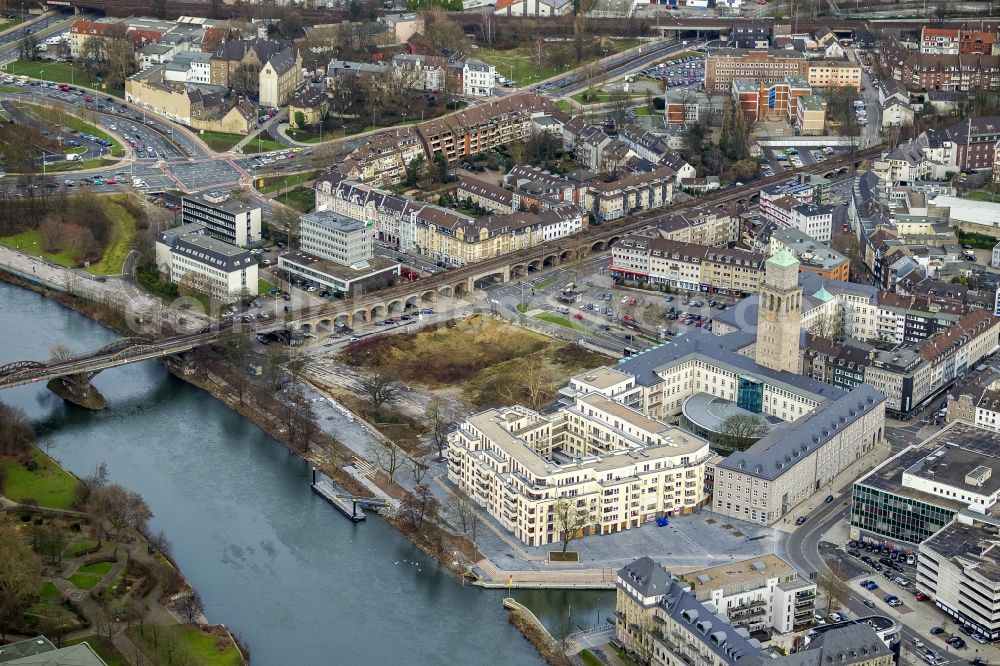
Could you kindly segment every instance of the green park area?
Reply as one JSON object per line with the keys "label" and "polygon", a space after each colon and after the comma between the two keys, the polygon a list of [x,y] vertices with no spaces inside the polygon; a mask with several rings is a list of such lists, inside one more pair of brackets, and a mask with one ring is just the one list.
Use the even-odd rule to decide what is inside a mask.
{"label": "green park area", "polygon": [[258,191],[264,194],[274,192],[289,187],[301,184],[314,179],[319,172],[315,170],[305,172],[279,176],[264,177],[257,179]]}
{"label": "green park area", "polygon": [[229,133],[208,131],[201,130],[197,134],[214,152],[225,152],[230,150],[238,143],[245,138],[243,135]]}
{"label": "green park area", "polygon": [[276,287],[270,282],[266,280],[262,279],[258,279],[258,294],[266,294]]}
{"label": "green park area", "polygon": [[289,128],[287,131],[288,136],[293,140],[302,143],[307,143],[314,144],[340,137],[342,135],[336,132],[328,131],[321,135],[306,130]]}
{"label": "green park area", "polygon": [[[156,663],[191,663],[203,666],[242,666],[244,662],[234,643],[222,627],[201,627],[190,625],[180,625],[158,626],[147,625],[133,627],[126,630],[128,638]],[[178,661],[178,655],[184,655],[187,661]]]}
{"label": "green park area", "polygon": [[598,59],[638,46],[642,42],[632,39],[613,40],[603,39],[593,45],[589,53],[577,64],[571,43],[547,44],[540,58],[533,46],[524,46],[508,49],[478,48],[472,55],[495,67],[499,75],[513,79],[517,88],[523,88],[564,73]]}
{"label": "green park area", "polygon": [[[84,268],[89,272],[96,275],[120,275],[125,259],[132,248],[132,244],[136,231],[136,221],[124,206],[116,201],[118,197],[100,196],[99,201],[102,209],[112,223],[109,241],[103,250],[100,259]],[[54,251],[48,252],[41,249],[45,246],[41,228],[34,228],[12,235],[0,237],[1,245],[29,254],[42,257],[58,265],[66,267],[75,267],[78,248],[68,244]]]}
{"label": "green park area", "polygon": [[0,460],[0,465],[5,479],[3,494],[10,499],[17,502],[33,502],[39,506],[57,509],[71,509],[79,481],[38,448],[33,446],[31,457],[27,463],[14,459]]}
{"label": "green park area", "polygon": [[8,74],[17,75],[22,75],[37,79],[60,83],[67,83],[75,86],[87,88],[119,97],[124,97],[124,91],[110,88],[95,78],[84,68],[78,64],[47,61],[29,61],[19,60],[7,64],[5,70]]}

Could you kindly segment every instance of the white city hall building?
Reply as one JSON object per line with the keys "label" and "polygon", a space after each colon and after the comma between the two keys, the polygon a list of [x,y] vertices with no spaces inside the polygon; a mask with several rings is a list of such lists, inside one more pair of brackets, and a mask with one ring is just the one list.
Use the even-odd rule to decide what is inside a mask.
{"label": "white city hall building", "polygon": [[157,269],[173,283],[208,295],[219,300],[226,302],[258,294],[258,263],[250,252],[212,237],[208,229],[199,224],[188,224],[160,233],[155,244]]}
{"label": "white city hall building", "polygon": [[522,406],[487,410],[469,417],[449,438],[449,479],[526,545],[536,546],[560,541],[563,525],[560,516],[579,513],[582,534],[607,534],[637,527],[660,516],[692,512],[704,502],[705,464],[711,454],[707,441],[678,428],[664,424],[597,392],[578,396],[571,404],[548,416]]}

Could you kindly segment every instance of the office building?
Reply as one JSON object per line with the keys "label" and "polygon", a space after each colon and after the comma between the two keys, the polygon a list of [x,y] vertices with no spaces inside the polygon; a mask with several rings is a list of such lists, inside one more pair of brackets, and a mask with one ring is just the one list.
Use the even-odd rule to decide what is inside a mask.
{"label": "office building", "polygon": [[356,265],[371,260],[374,255],[373,236],[371,225],[345,217],[331,211],[319,211],[300,216],[300,246],[301,250],[346,266]]}
{"label": "office building", "polygon": [[852,496],[851,531],[852,538],[889,544],[911,550],[949,524],[958,513],[968,511],[981,514],[992,512],[1000,489],[1000,480],[990,475],[1000,456],[1000,440],[997,435],[956,420],[917,446],[911,445],[874,469],[854,483]]}
{"label": "office building", "polygon": [[261,208],[248,202],[240,195],[222,191],[209,191],[201,194],[182,197],[181,219],[183,224],[197,223],[204,226],[212,237],[240,247],[247,247],[261,240]]}
{"label": "office building", "polygon": [[726,92],[730,91],[734,79],[740,78],[749,79],[766,84],[782,82],[787,75],[808,76],[808,61],[801,53],[781,49],[761,50],[750,50],[734,48],[722,48],[710,50],[706,59],[705,72],[705,89]]}
{"label": "office building", "polygon": [[784,250],[789,251],[799,262],[799,272],[813,272],[828,280],[849,281],[850,260],[838,252],[823,244],[813,237],[794,227],[773,230],[771,234],[768,249],[769,255],[773,256]]}
{"label": "office building", "polygon": [[1000,528],[1000,521],[995,514],[980,515],[970,512],[961,512],[954,521],[920,544],[917,566],[917,588],[929,595],[936,606],[942,610],[954,621],[989,643],[1000,639],[1000,553],[994,551],[998,545],[997,533]]}
{"label": "office building", "polygon": [[258,291],[258,264],[252,254],[246,250],[219,240],[209,235],[209,231],[203,224],[195,223],[180,226],[158,234],[155,245],[156,262],[158,270],[171,282],[183,288],[205,294],[221,301],[227,302],[257,295]]}

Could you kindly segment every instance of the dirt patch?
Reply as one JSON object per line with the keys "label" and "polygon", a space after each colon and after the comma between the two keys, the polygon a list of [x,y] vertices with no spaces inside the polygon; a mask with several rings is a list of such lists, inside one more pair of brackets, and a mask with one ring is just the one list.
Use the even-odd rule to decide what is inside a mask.
{"label": "dirt patch", "polygon": [[710,518],[705,521],[708,525],[716,524],[717,521],[713,519]]}
{"label": "dirt patch", "polygon": [[727,523],[725,524],[721,525],[722,529],[730,530],[734,529],[732,525]]}
{"label": "dirt patch", "polygon": [[737,530],[738,531],[734,531],[732,535],[734,537],[741,537],[745,536],[744,533],[741,532]]}
{"label": "dirt patch", "polygon": [[523,404],[537,408],[553,400],[570,375],[609,363],[609,358],[567,342],[554,340],[499,320],[479,316],[451,322],[412,334],[387,335],[357,342],[346,349],[339,358],[346,364],[365,369],[382,368],[409,384],[422,386],[434,390],[458,390],[463,400],[478,409],[513,404]]}

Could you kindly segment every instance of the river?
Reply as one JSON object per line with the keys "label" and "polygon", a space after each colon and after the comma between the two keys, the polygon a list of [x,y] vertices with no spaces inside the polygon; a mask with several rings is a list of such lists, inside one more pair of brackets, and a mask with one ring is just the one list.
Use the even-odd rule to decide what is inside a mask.
{"label": "river", "polygon": [[[539,655],[507,621],[500,601],[507,591],[461,586],[455,576],[421,553],[377,516],[355,526],[310,491],[308,465],[216,399],[168,374],[159,364],[149,361],[101,372],[93,381],[108,400],[110,409],[95,413],[66,405],[40,385],[0,391],[0,399],[25,410],[36,424],[40,445],[76,475],[88,475],[101,460],[107,463],[111,480],[142,493],[154,513],[151,530],[164,530],[182,572],[200,592],[210,621],[224,623],[248,644],[253,663],[266,666],[345,664],[540,664]],[[0,364],[16,360],[47,358],[54,344],[77,352],[97,348],[117,337],[85,317],[30,292],[0,282]],[[555,635],[603,621],[614,605],[612,592],[514,591],[517,598],[534,610]]]}

